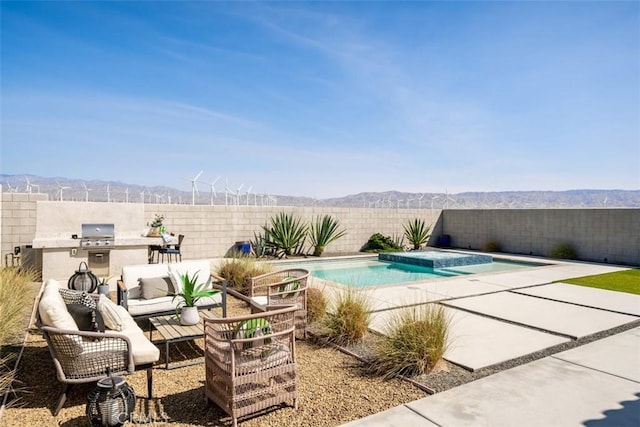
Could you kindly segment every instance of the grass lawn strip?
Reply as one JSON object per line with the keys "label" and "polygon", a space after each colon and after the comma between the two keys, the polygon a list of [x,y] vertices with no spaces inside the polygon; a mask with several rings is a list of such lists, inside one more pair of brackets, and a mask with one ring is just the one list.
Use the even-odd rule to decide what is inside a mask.
{"label": "grass lawn strip", "polygon": [[636,269],[630,269],[617,272],[608,273],[561,280],[559,282],[596,288],[615,291],[623,292],[640,295],[640,270]]}

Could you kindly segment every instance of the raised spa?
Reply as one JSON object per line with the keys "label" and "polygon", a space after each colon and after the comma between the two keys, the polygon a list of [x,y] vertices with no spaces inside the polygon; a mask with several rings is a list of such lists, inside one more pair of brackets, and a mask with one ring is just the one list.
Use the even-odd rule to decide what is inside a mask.
{"label": "raised spa", "polygon": [[384,261],[414,265],[436,269],[443,268],[448,268],[465,266],[483,264],[489,264],[493,262],[492,256],[481,254],[470,254],[434,251],[404,252],[379,253],[379,260]]}

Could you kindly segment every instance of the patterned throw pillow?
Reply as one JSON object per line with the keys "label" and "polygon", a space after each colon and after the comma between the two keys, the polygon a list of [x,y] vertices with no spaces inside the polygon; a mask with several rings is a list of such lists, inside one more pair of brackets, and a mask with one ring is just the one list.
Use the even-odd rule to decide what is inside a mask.
{"label": "patterned throw pillow", "polygon": [[[287,283],[279,286],[278,291],[279,292],[281,293],[289,291],[288,293],[282,295],[283,298],[292,298],[296,296],[297,296],[297,292],[290,292],[290,291],[296,291],[298,290],[300,286],[300,282],[299,281],[295,281],[293,282]],[[296,278],[292,276],[291,276],[284,278],[284,280],[291,280]]]}
{"label": "patterned throw pillow", "polygon": [[[257,318],[244,321],[239,324],[237,329],[236,338],[240,339],[253,338],[271,334],[272,332],[269,322],[263,318]],[[242,346],[238,350],[248,349],[253,347],[271,343],[271,338],[267,338],[265,339],[242,343]]]}
{"label": "patterned throw pillow", "polygon": [[88,294],[84,291],[68,289],[60,288],[59,291],[66,305],[73,304],[81,304],[93,309],[96,309],[97,307],[96,301]]}
{"label": "patterned throw pillow", "polygon": [[73,290],[61,288],[59,291],[67,307],[67,309],[74,319],[79,329],[83,331],[101,332],[105,332],[105,325],[102,317],[100,313],[97,309],[97,303],[91,296],[84,291]]}

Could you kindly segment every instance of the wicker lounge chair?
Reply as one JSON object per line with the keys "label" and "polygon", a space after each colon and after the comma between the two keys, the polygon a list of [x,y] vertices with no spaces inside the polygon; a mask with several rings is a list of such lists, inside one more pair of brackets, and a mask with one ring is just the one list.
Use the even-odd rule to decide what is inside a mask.
{"label": "wicker lounge chair", "polygon": [[303,332],[303,336],[306,337],[307,314],[307,283],[310,273],[307,269],[293,268],[268,273],[251,278],[250,301],[252,313],[277,309],[294,304],[297,308],[295,315],[295,321],[296,329]]}
{"label": "wicker lounge chair", "polygon": [[292,400],[294,406],[297,410],[296,364],[294,315],[295,307],[291,306],[278,310],[236,317],[204,319],[206,394],[207,399],[213,401],[232,417],[233,427],[237,427],[237,418]]}
{"label": "wicker lounge chair", "polygon": [[[42,332],[51,354],[58,379],[64,386],[54,412],[55,417],[65,403],[68,393],[74,384],[95,382],[107,376],[107,367],[114,374],[128,374],[144,368],[147,372],[147,391],[149,398],[152,398],[152,366],[159,358],[159,350],[147,339],[145,334],[123,308],[111,303],[112,315],[111,322],[119,323],[119,331],[106,329],[106,332],[92,332],[79,330],[74,320],[67,311],[65,303],[59,293],[60,284],[54,280],[48,280],[40,297],[36,314],[36,325]],[[100,295],[90,295],[100,306],[108,304],[100,299]]]}

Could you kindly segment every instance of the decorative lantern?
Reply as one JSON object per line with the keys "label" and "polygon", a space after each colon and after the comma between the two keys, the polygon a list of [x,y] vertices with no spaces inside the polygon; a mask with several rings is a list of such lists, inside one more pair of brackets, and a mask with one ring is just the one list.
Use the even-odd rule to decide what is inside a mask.
{"label": "decorative lantern", "polygon": [[[84,291],[88,293],[94,292],[98,285],[98,279],[89,269],[85,261],[80,263],[79,268],[69,279],[68,284],[68,288],[71,289]],[[85,268],[82,268],[83,263]]]}
{"label": "decorative lantern", "polygon": [[86,412],[92,426],[99,427],[110,427],[121,426],[128,421],[135,407],[136,397],[133,388],[127,384],[123,377],[113,376],[109,373],[109,377],[98,381],[96,388],[89,394],[87,403]]}

